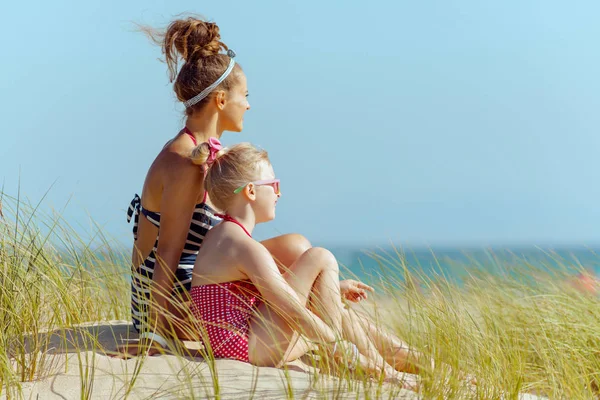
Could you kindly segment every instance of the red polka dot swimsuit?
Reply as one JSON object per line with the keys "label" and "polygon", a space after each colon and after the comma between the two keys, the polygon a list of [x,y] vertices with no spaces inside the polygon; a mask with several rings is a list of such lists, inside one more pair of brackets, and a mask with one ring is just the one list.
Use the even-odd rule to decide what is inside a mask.
{"label": "red polka dot swimsuit", "polygon": [[[212,284],[192,287],[190,294],[192,299],[191,310],[193,315],[200,323],[203,330],[202,334],[204,344],[215,358],[225,358],[248,362],[248,345],[249,323],[254,310],[260,303],[258,290],[248,279],[216,284]],[[236,223],[250,236],[246,230],[238,221],[227,215],[219,215],[223,220]]]}

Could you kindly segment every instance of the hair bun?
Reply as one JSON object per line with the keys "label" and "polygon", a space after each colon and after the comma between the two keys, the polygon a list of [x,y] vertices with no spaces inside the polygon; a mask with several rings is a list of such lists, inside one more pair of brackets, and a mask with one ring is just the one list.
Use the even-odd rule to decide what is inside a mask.
{"label": "hair bun", "polygon": [[223,50],[227,51],[227,47],[221,40],[219,28],[216,23],[208,22],[191,17],[174,21],[168,28],[166,34],[166,42],[171,43],[184,61],[189,62],[198,58],[212,56],[218,54]]}
{"label": "hair bun", "polygon": [[[165,30],[158,30],[150,27],[140,26],[140,30],[146,34],[153,42],[161,46],[168,69],[170,82],[175,82],[174,89],[178,100],[185,102],[193,98],[219,79],[227,69],[234,55],[221,40],[219,26],[215,23],[206,21],[197,17],[189,16],[172,21]],[[220,87],[225,90],[229,90],[237,78],[237,74],[241,71],[239,64],[235,63],[234,68],[235,74],[229,74]],[[200,109],[205,102],[201,100],[191,107],[186,107],[186,114],[190,115],[196,110]]]}

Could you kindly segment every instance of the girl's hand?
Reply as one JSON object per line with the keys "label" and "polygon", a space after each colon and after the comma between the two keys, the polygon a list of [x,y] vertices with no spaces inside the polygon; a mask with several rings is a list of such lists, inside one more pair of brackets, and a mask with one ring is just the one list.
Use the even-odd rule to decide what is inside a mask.
{"label": "girl's hand", "polygon": [[372,292],[375,290],[373,288],[359,281],[348,279],[350,280],[346,280],[340,281],[340,293],[346,300],[351,301],[357,303],[362,300],[367,299],[368,295],[367,292]]}

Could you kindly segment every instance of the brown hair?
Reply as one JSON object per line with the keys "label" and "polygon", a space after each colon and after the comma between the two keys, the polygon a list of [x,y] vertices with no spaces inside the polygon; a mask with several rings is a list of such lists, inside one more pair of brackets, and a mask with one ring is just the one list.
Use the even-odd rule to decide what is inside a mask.
{"label": "brown hair", "polygon": [[[217,153],[215,161],[209,167],[205,177],[204,186],[207,191],[214,206],[222,211],[226,211],[231,204],[236,189],[252,181],[260,179],[261,168],[265,165],[271,165],[266,150],[258,149],[249,143],[241,143],[221,150]],[[194,149],[191,156],[192,160],[195,164],[201,165],[205,164],[210,153],[208,143],[202,143]]]}
{"label": "brown hair", "polygon": [[[174,90],[178,99],[183,102],[192,98],[214,82],[223,74],[230,62],[230,57],[219,52],[228,50],[228,48],[221,40],[219,29],[216,23],[208,22],[196,17],[189,17],[171,22],[164,32],[150,27],[139,27],[154,43],[161,46],[168,67],[170,83],[174,81]],[[242,70],[240,66],[236,63],[232,72],[216,89],[229,90],[235,85]],[[201,109],[207,102],[209,96],[185,110],[188,116]],[[177,72],[180,58],[183,62],[181,69]]]}

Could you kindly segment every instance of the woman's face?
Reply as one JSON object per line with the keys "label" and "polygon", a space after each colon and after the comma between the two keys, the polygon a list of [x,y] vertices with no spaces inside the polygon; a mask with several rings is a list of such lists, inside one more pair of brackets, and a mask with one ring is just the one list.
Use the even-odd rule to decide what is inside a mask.
{"label": "woman's face", "polygon": [[248,101],[248,94],[247,81],[244,72],[240,72],[237,82],[226,94],[226,101],[222,111],[222,118],[223,130],[238,132],[242,131],[243,127],[243,117],[246,111],[250,109],[250,105]]}

